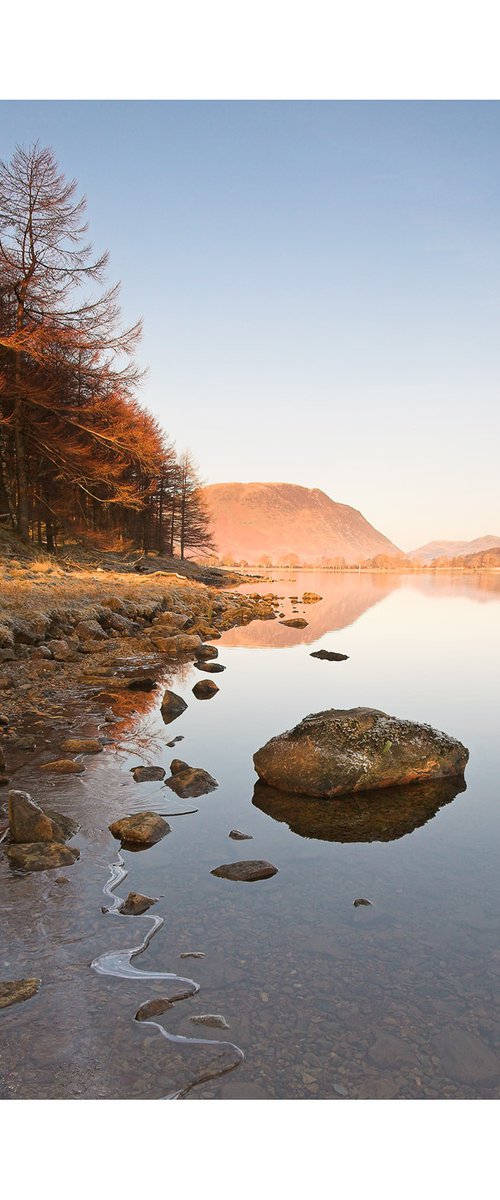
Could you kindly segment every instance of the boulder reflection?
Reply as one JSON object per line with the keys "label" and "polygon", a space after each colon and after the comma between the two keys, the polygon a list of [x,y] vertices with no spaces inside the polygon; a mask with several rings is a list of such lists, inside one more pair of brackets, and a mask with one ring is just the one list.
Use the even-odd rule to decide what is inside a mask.
{"label": "boulder reflection", "polygon": [[458,794],[467,789],[463,776],[383,789],[376,789],[355,795],[328,799],[309,798],[279,791],[260,782],[256,782],[252,802],[257,808],[277,821],[286,823],[291,831],[305,838],[344,843],[398,840],[432,819],[442,807],[452,802]]}

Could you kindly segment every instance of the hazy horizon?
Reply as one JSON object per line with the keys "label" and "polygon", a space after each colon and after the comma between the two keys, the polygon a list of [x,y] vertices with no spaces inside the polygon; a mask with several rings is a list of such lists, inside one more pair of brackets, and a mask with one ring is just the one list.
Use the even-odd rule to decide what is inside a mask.
{"label": "hazy horizon", "polygon": [[181,447],[189,444],[207,483],[281,480],[322,490],[334,500],[360,510],[369,522],[405,551],[434,540],[472,540],[500,529],[497,476],[498,432],[500,175],[497,150],[500,119],[499,101],[43,101],[0,102],[0,157],[9,160],[17,142],[51,144],[63,172],[87,195],[90,234],[97,250],[110,248],[110,281],[121,279],[125,321],[144,316],[144,336],[138,360],[151,368],[140,396]]}

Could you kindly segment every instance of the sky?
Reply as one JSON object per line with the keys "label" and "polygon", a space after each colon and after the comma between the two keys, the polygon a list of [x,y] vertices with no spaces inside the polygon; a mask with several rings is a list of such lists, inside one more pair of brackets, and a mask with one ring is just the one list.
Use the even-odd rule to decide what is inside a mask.
{"label": "sky", "polygon": [[9,160],[17,143],[51,145],[65,176],[75,177],[87,199],[91,238],[97,251],[110,249],[109,282],[121,280],[124,321],[145,320],[139,360],[149,371],[140,395],[181,449],[190,447],[206,482],[279,480],[323,489],[333,499],[353,506],[404,551],[436,538],[466,539],[500,531],[499,445],[500,425],[500,101],[0,101],[0,159]]}

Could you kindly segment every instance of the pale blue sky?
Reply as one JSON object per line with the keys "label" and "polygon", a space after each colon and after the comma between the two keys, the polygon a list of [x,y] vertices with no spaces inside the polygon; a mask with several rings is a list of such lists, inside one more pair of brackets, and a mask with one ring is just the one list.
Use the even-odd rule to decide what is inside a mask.
{"label": "pale blue sky", "polygon": [[145,318],[140,358],[151,369],[141,396],[157,413],[180,448],[190,445],[207,481],[276,479],[320,487],[335,499],[353,505],[405,550],[436,537],[462,538],[500,532],[499,486],[500,242],[499,102],[304,101],[140,102],[0,102],[0,157],[9,158],[17,142],[51,144],[65,174],[76,177],[85,193],[94,245],[111,251],[110,280],[122,279],[125,319]]}

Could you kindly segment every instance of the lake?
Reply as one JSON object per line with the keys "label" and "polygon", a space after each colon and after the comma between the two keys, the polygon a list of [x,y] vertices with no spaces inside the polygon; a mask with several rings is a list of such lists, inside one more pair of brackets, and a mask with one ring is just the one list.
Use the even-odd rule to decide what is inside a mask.
{"label": "lake", "polygon": [[[500,1094],[498,1045],[500,762],[500,576],[368,575],[278,571],[239,590],[283,595],[282,612],[306,617],[304,630],[265,620],[228,631],[216,644],[225,672],[213,677],[221,691],[209,701],[196,701],[190,689],[202,676],[191,664],[165,679],[188,701],[188,709],[167,727],[159,714],[159,692],[147,696],[132,724],[102,727],[120,740],[88,764],[85,777],[55,779],[50,795],[55,807],[79,817],[81,861],[71,870],[21,877],[1,862],[3,978],[39,974],[43,984],[37,999],[1,1012],[2,1097],[61,1097],[230,1099],[491,1098]],[[433,725],[463,742],[470,751],[465,790],[407,788],[399,803],[391,799],[307,801],[272,794],[257,783],[251,757],[267,740],[316,710],[367,706]],[[105,889],[118,849],[106,827],[113,819],[140,808],[171,814],[171,834],[143,853],[122,852],[126,877],[117,892],[139,891],[160,899],[149,915],[131,918],[100,911],[111,903]],[[181,801],[161,783],[134,784],[129,767],[141,762],[168,766],[175,755],[212,773],[219,789],[194,801]],[[134,965],[150,977],[101,975],[90,964],[104,954],[137,946],[150,928],[153,913],[165,921]],[[248,885],[214,877],[210,872],[220,864],[248,858],[268,859],[279,869],[275,877]],[[160,974],[185,976],[200,988],[150,1023],[133,1020],[140,1003],[177,992]],[[189,1019],[200,1014],[222,1014],[229,1029],[201,1027]],[[35,760],[16,783],[41,796]],[[323,647],[350,656],[340,663],[313,659],[310,651]],[[307,590],[321,593],[322,601],[309,605],[289,601]],[[227,836],[236,827],[254,840],[235,842]],[[358,896],[371,900],[371,906],[352,906]],[[165,744],[183,735],[175,750]],[[204,958],[179,958],[194,951]]]}

